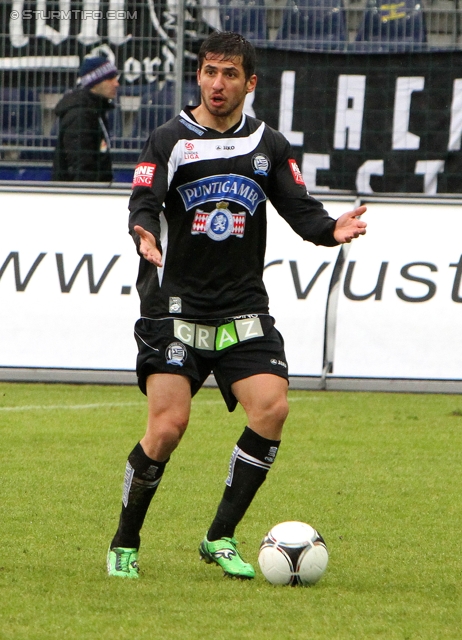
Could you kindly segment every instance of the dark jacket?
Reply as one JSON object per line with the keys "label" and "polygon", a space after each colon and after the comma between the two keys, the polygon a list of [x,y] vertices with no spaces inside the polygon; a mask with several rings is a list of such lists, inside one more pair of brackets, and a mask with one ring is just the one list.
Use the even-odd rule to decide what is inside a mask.
{"label": "dark jacket", "polygon": [[53,169],[52,180],[76,182],[111,182],[113,177],[106,112],[113,107],[111,101],[93,93],[88,89],[79,88],[65,95],[55,108],[55,113],[59,120],[58,139],[53,161]]}

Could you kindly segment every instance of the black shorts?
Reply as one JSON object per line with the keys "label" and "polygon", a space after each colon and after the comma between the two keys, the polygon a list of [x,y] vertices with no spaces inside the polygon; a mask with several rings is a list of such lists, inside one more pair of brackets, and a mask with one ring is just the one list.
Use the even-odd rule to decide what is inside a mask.
{"label": "black shorts", "polygon": [[284,342],[280,333],[274,326],[274,318],[268,315],[249,315],[230,319],[199,321],[172,317],[156,320],[142,317],[135,323],[135,336],[138,346],[137,366],[136,370],[140,389],[146,395],[146,381],[148,376],[155,373],[166,373],[182,375],[189,378],[191,382],[191,392],[194,397],[212,371],[229,411],[234,411],[237,401],[231,390],[231,386],[234,382],[257,374],[270,373],[288,380],[288,369],[284,349]]}

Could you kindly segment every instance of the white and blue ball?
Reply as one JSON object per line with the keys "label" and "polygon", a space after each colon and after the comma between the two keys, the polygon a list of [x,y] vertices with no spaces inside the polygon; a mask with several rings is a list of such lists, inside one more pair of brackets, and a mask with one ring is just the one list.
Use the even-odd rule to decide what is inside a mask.
{"label": "white and blue ball", "polygon": [[261,571],[267,580],[274,585],[312,585],[319,581],[327,568],[328,560],[328,553],[326,545],[321,535],[311,525],[298,521],[289,521],[276,524],[264,538],[260,546],[258,560]]}

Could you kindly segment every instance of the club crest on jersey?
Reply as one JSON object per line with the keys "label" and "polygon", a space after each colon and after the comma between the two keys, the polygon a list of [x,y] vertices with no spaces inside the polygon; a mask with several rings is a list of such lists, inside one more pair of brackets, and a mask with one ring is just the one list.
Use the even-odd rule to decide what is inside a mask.
{"label": "club crest on jersey", "polygon": [[252,158],[251,163],[252,161],[252,166],[256,175],[260,175],[267,176],[271,165],[269,159],[266,155],[261,153],[256,153]]}
{"label": "club crest on jersey", "polygon": [[234,174],[223,174],[200,179],[177,187],[179,193],[187,211],[194,207],[202,205],[208,202],[218,202],[224,200],[235,202],[245,207],[253,215],[260,203],[266,200],[266,195],[258,183],[251,179],[245,176]]}
{"label": "club crest on jersey", "polygon": [[198,209],[195,214],[191,231],[192,235],[196,235],[204,233],[213,240],[220,241],[227,239],[231,234],[241,238],[243,237],[245,228],[245,212],[233,213],[228,210],[229,203],[222,201],[217,204],[217,208],[208,213]]}

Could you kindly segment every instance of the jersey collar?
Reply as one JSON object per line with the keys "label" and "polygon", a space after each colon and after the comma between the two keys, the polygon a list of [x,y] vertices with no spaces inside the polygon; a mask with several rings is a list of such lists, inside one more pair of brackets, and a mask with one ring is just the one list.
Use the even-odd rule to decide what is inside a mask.
{"label": "jersey collar", "polygon": [[241,130],[244,126],[246,119],[245,113],[242,114],[240,121],[224,132],[219,132],[213,128],[205,127],[199,124],[195,118],[192,113],[192,109],[195,109],[198,105],[192,106],[184,106],[184,108],[180,115],[205,131],[209,131],[213,132],[218,133],[222,136],[235,134]]}

